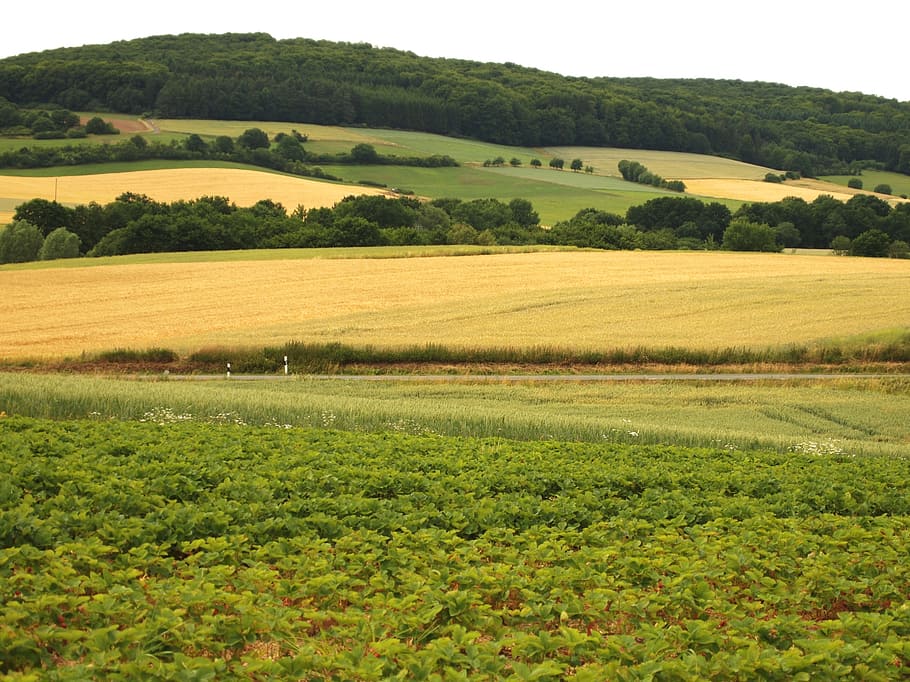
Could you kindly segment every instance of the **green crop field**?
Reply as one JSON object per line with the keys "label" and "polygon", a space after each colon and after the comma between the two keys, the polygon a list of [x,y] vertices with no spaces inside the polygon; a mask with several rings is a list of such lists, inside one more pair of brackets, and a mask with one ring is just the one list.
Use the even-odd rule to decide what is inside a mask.
{"label": "green crop field", "polygon": [[0,437],[0,673],[9,679],[99,679],[600,680],[679,679],[722,680],[897,679],[910,663],[910,568],[905,555],[910,538],[910,469],[906,458],[807,453],[735,453],[717,449],[518,442],[389,434],[375,436],[299,428],[88,420],[56,422],[2,417]]}

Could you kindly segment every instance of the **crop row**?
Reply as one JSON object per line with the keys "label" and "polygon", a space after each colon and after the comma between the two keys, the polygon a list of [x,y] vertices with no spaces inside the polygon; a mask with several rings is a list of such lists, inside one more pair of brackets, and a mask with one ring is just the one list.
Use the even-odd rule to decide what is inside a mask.
{"label": "crop row", "polygon": [[747,453],[673,448],[459,439],[187,423],[69,422],[0,418],[0,673],[12,679],[81,679],[93,677],[304,679],[722,679],[896,678],[910,662],[909,461],[899,458]]}

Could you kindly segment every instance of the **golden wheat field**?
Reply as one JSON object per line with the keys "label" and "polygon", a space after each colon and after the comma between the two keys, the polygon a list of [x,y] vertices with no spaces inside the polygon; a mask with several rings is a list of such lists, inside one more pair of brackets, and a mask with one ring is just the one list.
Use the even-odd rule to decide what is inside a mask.
{"label": "golden wheat field", "polygon": [[724,178],[685,179],[687,193],[703,197],[724,198],[750,202],[776,202],[788,197],[798,197],[810,203],[821,195],[829,195],[841,201],[847,201],[857,192],[828,183],[798,184],[792,182],[782,183],[772,183],[756,180]]}
{"label": "golden wheat field", "polygon": [[557,252],[450,257],[383,259],[316,259],[116,265],[55,269],[0,269],[0,356],[7,358],[74,356],[84,352],[122,348],[168,347],[183,352],[209,346],[268,345],[298,340],[391,346],[430,343],[472,347],[553,345],[585,349],[635,346],[709,348],[736,346],[762,347],[910,327],[910,265],[908,261],[773,254],[606,252]]}
{"label": "golden wheat field", "polygon": [[8,204],[17,204],[34,198],[55,199],[64,204],[81,204],[93,201],[103,204],[111,201],[124,192],[144,194],[156,200],[167,202],[196,199],[201,196],[226,196],[239,206],[249,206],[266,197],[283,204],[289,211],[300,205],[310,208],[334,205],[346,196],[354,194],[380,194],[378,189],[336,184],[259,171],[227,168],[185,168],[73,176],[51,177],[36,177],[0,176],[0,198]]}

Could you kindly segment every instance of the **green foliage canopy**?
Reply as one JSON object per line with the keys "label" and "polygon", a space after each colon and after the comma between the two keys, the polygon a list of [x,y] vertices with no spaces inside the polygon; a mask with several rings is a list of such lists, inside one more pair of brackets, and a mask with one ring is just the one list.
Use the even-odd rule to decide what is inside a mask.
{"label": "green foliage canopy", "polygon": [[39,228],[24,220],[14,220],[11,224],[0,230],[0,263],[14,263],[27,262],[36,260],[44,240],[43,236]]}
{"label": "green foliage canopy", "polygon": [[751,251],[774,252],[780,251],[782,247],[778,244],[776,231],[768,225],[735,218],[723,233],[723,247],[728,250],[739,251]]}

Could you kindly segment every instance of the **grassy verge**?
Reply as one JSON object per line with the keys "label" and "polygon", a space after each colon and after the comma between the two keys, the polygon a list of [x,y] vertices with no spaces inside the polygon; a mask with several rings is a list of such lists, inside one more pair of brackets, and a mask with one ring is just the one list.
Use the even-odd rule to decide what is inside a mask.
{"label": "grassy verge", "polygon": [[295,342],[269,347],[209,347],[184,355],[165,348],[133,349],[123,348],[59,360],[0,360],[0,368],[64,371],[127,372],[220,373],[229,361],[236,373],[275,373],[283,370],[285,357],[294,374],[330,374],[359,373],[374,374],[427,373],[450,374],[573,373],[630,371],[634,372],[755,371],[831,371],[904,372],[910,362],[910,332],[897,332],[861,339],[847,339],[815,345],[792,345],[756,349],[745,347],[702,349],[674,347],[638,347],[584,350],[554,346],[508,347],[465,347],[430,344],[399,347]]}
{"label": "grassy verge", "polygon": [[47,418],[143,419],[157,422],[190,421],[329,427],[353,431],[431,433],[459,436],[505,437],[510,439],[669,444],[740,450],[762,448],[781,451],[905,455],[910,451],[906,417],[910,410],[910,383],[906,378],[791,382],[640,382],[604,383],[476,382],[456,383],[433,381],[383,382],[298,379],[276,382],[142,380],[79,375],[0,374],[0,411],[13,415]]}

